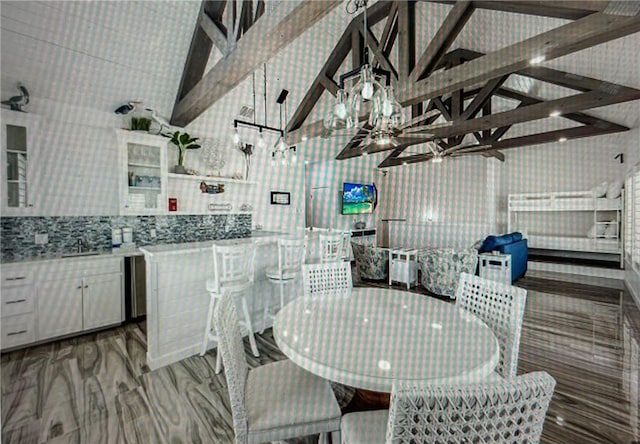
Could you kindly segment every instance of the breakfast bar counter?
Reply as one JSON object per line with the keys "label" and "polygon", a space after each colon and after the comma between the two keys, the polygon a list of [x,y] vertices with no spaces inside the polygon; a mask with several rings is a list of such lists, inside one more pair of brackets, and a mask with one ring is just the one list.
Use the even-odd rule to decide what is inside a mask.
{"label": "breakfast bar counter", "polygon": [[276,304],[276,298],[272,298],[272,289],[265,276],[265,268],[277,265],[277,239],[286,233],[258,231],[252,233],[251,237],[176,244],[169,244],[144,247],[140,249],[145,254],[147,297],[147,356],[148,364],[151,369],[156,369],[198,353],[203,339],[210,296],[206,289],[206,281],[213,276],[213,267],[212,244],[231,244],[252,243],[256,244],[255,284],[247,299],[255,331],[259,331],[271,325],[263,325],[263,313],[265,304]]}

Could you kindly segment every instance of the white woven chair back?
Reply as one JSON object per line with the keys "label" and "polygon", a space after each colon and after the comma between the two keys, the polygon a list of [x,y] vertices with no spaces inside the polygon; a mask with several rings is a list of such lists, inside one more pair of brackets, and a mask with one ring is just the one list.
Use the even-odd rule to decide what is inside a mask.
{"label": "white woven chair back", "polygon": [[343,253],[343,235],[341,232],[319,233],[320,251],[321,262],[333,262],[342,261]]}
{"label": "white woven chair back", "polygon": [[306,257],[306,238],[294,238],[290,239],[284,238],[280,238],[278,241],[278,265],[281,276],[286,273],[300,271]]}
{"label": "white woven chair back", "polygon": [[213,245],[214,282],[215,293],[222,294],[228,289],[235,291],[242,291],[250,287],[254,281],[255,251],[255,245],[252,243],[244,243],[242,244],[221,246],[219,245]]}
{"label": "white woven chair back", "polygon": [[524,289],[471,275],[467,273],[462,273],[458,285],[456,297],[458,306],[475,315],[488,325],[496,336],[500,347],[500,358],[495,371],[505,378],[515,377],[517,373],[518,355],[523,318],[526,301],[527,291]]}
{"label": "white woven chair back", "polygon": [[386,439],[386,443],[467,443],[539,443],[546,414],[555,386],[555,381],[547,372],[535,372],[507,380],[495,380],[478,384],[460,385],[438,385],[423,387],[395,383],[392,390]]}
{"label": "white woven chair back", "polygon": [[231,406],[234,430],[237,442],[245,442],[248,431],[248,412],[246,407],[245,392],[249,369],[246,359],[234,298],[229,295],[221,297],[216,305],[213,317],[218,339],[218,352],[222,355]]}
{"label": "white woven chair back", "polygon": [[303,264],[304,296],[313,299],[325,296],[350,296],[352,291],[353,284],[352,282],[351,267],[349,263],[341,261],[336,262],[313,264]]}

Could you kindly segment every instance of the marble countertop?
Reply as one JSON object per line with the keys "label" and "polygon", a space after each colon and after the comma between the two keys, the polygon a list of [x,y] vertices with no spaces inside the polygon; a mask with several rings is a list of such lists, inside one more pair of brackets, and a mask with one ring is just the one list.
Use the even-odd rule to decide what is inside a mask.
{"label": "marble countertop", "polygon": [[11,261],[3,261],[1,265],[46,263],[50,261],[67,260],[75,260],[94,259],[110,257],[126,257],[139,256],[145,254],[175,254],[200,251],[201,250],[209,250],[214,243],[227,244],[234,244],[246,242],[273,242],[280,236],[286,235],[288,233],[273,231],[260,230],[252,232],[250,237],[183,243],[150,245],[137,248],[124,250],[116,249],[112,249],[93,251],[89,254],[73,255],[45,256],[33,257]]}
{"label": "marble countertop", "polygon": [[146,255],[152,256],[159,255],[167,255],[191,253],[210,251],[213,244],[224,245],[233,245],[247,243],[267,243],[274,242],[278,237],[286,235],[288,233],[272,231],[252,231],[251,237],[215,240],[175,244],[167,244],[141,247],[140,250]]}

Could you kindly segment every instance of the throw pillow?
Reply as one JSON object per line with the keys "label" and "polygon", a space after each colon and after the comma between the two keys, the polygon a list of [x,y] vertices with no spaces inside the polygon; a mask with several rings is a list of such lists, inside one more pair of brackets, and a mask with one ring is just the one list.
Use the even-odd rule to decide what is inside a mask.
{"label": "throw pillow", "polygon": [[603,182],[599,185],[598,185],[592,189],[592,191],[594,195],[594,197],[598,198],[605,197],[607,193],[608,189],[608,184],[607,182]]}
{"label": "throw pillow", "polygon": [[606,198],[611,199],[615,199],[621,196],[622,182],[620,181],[615,181],[611,183],[610,183],[607,189],[606,196]]}

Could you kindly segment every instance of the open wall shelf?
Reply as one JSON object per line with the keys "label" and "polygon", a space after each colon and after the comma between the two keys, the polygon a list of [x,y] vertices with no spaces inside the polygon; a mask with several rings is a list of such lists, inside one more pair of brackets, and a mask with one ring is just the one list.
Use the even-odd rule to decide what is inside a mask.
{"label": "open wall shelf", "polygon": [[216,182],[230,183],[241,184],[254,185],[258,183],[255,181],[250,181],[238,179],[234,179],[225,177],[213,176],[205,176],[182,174],[168,173],[168,178],[171,180],[182,180],[202,182],[202,181],[207,182],[215,181]]}

